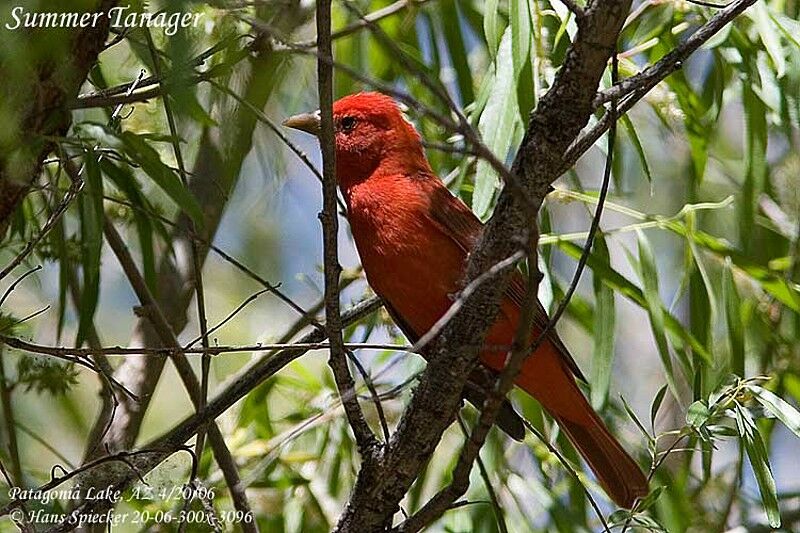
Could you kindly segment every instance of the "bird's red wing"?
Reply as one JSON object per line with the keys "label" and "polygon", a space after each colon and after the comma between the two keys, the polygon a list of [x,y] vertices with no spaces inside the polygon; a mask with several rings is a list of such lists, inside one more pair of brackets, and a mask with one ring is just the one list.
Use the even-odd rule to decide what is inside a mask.
{"label": "bird's red wing", "polygon": [[[455,241],[464,251],[467,256],[477,243],[483,230],[483,225],[469,207],[462,201],[451,194],[438,178],[433,177],[425,183],[431,188],[431,206],[430,213],[434,224],[446,235]],[[555,331],[551,331],[547,339],[557,350],[574,375],[583,381],[587,380],[575,361]],[[526,281],[520,272],[515,272],[506,291],[506,297],[520,308],[522,307],[526,291]],[[537,299],[534,317],[534,324],[538,330],[542,331],[550,320],[541,304]]]}

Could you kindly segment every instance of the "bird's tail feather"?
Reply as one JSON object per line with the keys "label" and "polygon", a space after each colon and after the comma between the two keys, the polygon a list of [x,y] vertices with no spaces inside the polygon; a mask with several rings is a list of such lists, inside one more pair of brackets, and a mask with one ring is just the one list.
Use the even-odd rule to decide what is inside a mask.
{"label": "bird's tail feather", "polygon": [[622,447],[584,397],[569,370],[560,360],[555,348],[547,345],[541,348],[527,360],[517,380],[517,385],[536,398],[554,418],[595,474],[600,483],[615,503],[626,508],[631,508],[637,498],[644,497],[648,492],[648,481],[635,461]]}

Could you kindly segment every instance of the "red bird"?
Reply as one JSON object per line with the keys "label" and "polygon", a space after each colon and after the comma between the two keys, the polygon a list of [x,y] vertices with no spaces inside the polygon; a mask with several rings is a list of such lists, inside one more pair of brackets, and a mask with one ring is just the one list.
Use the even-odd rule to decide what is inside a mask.
{"label": "red bird", "polygon": [[[368,282],[384,302],[390,314],[412,343],[424,335],[450,307],[453,296],[462,288],[468,256],[482,232],[482,223],[461,200],[453,196],[433,172],[424,154],[419,134],[390,97],[378,93],[364,92],[339,99],[333,106],[337,179],[348,209],[347,216]],[[583,378],[575,362],[556,334],[552,333],[533,355],[527,358],[515,383],[538,401],[558,423],[587,462],[606,491],[617,504],[631,508],[636,498],[647,494],[648,482],[636,463],[610,432],[579,390],[574,377]],[[517,272],[501,304],[499,316],[487,334],[486,346],[510,346],[514,337],[526,284],[524,277]],[[294,116],[283,123],[287,126],[317,135],[320,125],[319,113]],[[506,351],[485,350],[481,354],[482,363],[495,371],[502,370]],[[549,319],[539,303],[536,312],[535,335],[539,333]]]}

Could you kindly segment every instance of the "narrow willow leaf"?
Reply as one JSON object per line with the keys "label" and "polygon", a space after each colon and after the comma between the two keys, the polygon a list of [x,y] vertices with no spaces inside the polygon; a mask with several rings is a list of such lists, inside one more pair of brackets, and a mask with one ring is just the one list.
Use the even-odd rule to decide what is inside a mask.
{"label": "narrow willow leaf", "polygon": [[769,13],[769,8],[765,2],[757,2],[753,7],[750,13],[754,21],[761,40],[775,67],[777,77],[782,78],[786,71],[786,62],[783,49],[779,37],[779,26],[774,23],[772,18]]}
{"label": "narrow willow leaf", "polygon": [[56,224],[50,234],[50,243],[59,258],[59,287],[58,310],[56,333],[56,342],[60,344],[62,336],[66,313],[67,301],[67,292],[70,281],[69,270],[72,266],[72,262],[68,255],[66,243],[65,230],[62,218]]}
{"label": "narrow willow leaf", "polygon": [[138,235],[144,275],[146,283],[153,294],[157,294],[155,258],[153,239],[153,224],[143,195],[133,174],[129,169],[118,166],[108,159],[103,159],[100,165],[103,172],[125,195],[133,207],[132,212]]}
{"label": "narrow willow leaf", "polygon": [[[462,105],[467,105],[475,99],[474,90],[474,83],[471,70],[468,61],[468,55],[465,43],[460,20],[448,20],[441,16],[440,23],[447,47],[451,63],[455,69]],[[457,6],[455,0],[445,0],[442,4],[442,9],[437,13],[447,13],[457,16]]]}
{"label": "narrow willow leaf", "polygon": [[625,410],[629,417],[636,425],[643,434],[647,440],[652,440],[652,438],[644,426],[627,401],[624,397],[620,396],[622,402]]}
{"label": "narrow willow leaf", "polygon": [[638,512],[643,512],[650,508],[654,505],[661,495],[665,487],[666,486],[661,485],[655,487],[639,504],[637,507]]}
{"label": "narrow willow leaf", "polygon": [[484,33],[487,44],[487,48],[491,57],[495,58],[501,45],[501,40],[503,33],[503,28],[502,28],[498,10],[499,6],[499,0],[487,0],[484,5],[484,16],[483,21]]}
{"label": "narrow willow leaf", "polygon": [[[594,275],[599,275],[605,283],[618,293],[624,296],[643,308],[647,309],[647,303],[642,290],[624,276],[614,269],[607,263],[598,258],[594,253],[590,253],[587,264],[592,270]],[[681,323],[676,317],[664,309],[664,314],[666,327],[674,336],[673,342],[679,342],[688,346],[694,352],[699,354],[705,359],[710,361],[710,357],[704,345],[697,340]],[[558,241],[558,246],[568,255],[576,259],[581,256],[582,248],[569,241]]]}
{"label": "narrow willow leaf", "polygon": [[777,418],[790,430],[800,438],[800,412],[787,402],[772,392],[759,386],[751,386],[747,387],[755,397],[765,408]]}
{"label": "narrow willow leaf", "polygon": [[[615,323],[616,323],[614,292],[608,285],[604,284],[599,276],[594,276],[593,283],[595,298],[595,307],[593,331],[594,335],[594,350],[591,365],[590,375],[592,404],[595,409],[601,409],[607,401],[611,378],[614,354]],[[606,242],[602,235],[598,233],[594,242],[594,249],[596,254],[605,261],[610,263],[610,257]]]}
{"label": "narrow willow leaf", "polygon": [[800,22],[793,19],[785,15],[775,13],[770,8],[769,15],[771,19],[776,25],[779,30],[789,42],[799,49],[800,49]]}
{"label": "narrow willow leaf", "polygon": [[157,151],[153,148],[139,135],[129,132],[123,132],[120,138],[128,149],[130,155],[139,163],[146,174],[201,228],[204,224],[203,212],[195,198],[181,182],[177,174],[169,167],[161,161]]}
{"label": "narrow willow leaf", "polygon": [[651,405],[650,412],[651,429],[654,431],[655,421],[659,411],[668,387],[665,383],[659,390],[655,396]]}
{"label": "narrow willow leaf", "polygon": [[656,343],[657,349],[663,365],[667,382],[675,398],[679,398],[679,392],[675,378],[669,346],[665,331],[664,309],[659,292],[658,276],[655,259],[649,241],[641,230],[637,230],[639,254],[639,264],[640,274],[643,286],[643,293],[646,301],[651,327]]}
{"label": "narrow willow leaf", "polygon": [[[494,65],[493,85],[485,108],[480,118],[478,128],[487,146],[501,161],[505,160],[510,150],[518,117],[511,45],[511,33],[508,29],[503,36]],[[486,218],[499,183],[499,176],[487,161],[481,159],[477,165],[472,206],[478,217]]]}
{"label": "narrow willow leaf", "polygon": [[623,115],[620,120],[626,132],[630,138],[637,153],[643,170],[648,181],[648,182],[652,183],[652,177],[650,169],[644,149],[644,148],[632,122],[628,116],[629,115]]}
{"label": "narrow willow leaf", "polygon": [[534,100],[533,74],[531,58],[531,49],[533,38],[531,13],[529,0],[511,0],[509,6],[509,17],[511,30],[512,52],[518,109],[520,119],[524,124],[528,119],[528,115],[533,108]]}
{"label": "narrow willow leaf", "polygon": [[91,151],[84,156],[84,174],[86,182],[85,196],[80,197],[82,257],[83,284],[79,312],[79,323],[76,341],[76,346],[80,346],[86,339],[91,327],[99,298],[100,272],[104,213],[103,208],[103,186],[96,155]]}
{"label": "narrow willow leaf", "polygon": [[769,462],[769,457],[763,440],[755,424],[744,409],[737,406],[736,410],[737,418],[737,423],[740,427],[740,435],[744,443],[746,451],[756,479],[770,526],[774,528],[780,527],[781,519],[778,505],[777,490]]}
{"label": "narrow willow leaf", "polygon": [[741,314],[741,301],[734,281],[731,262],[728,258],[723,269],[722,284],[722,293],[725,310],[730,354],[730,371],[740,377],[744,377],[745,369],[744,327]]}
{"label": "narrow willow leaf", "polygon": [[[756,93],[754,87],[757,83],[755,67],[751,66],[748,75],[743,81],[743,99],[745,119],[745,159],[746,171],[744,185],[742,189],[741,211],[739,217],[740,239],[746,252],[753,251],[755,245],[753,237],[756,226],[755,216],[757,211],[757,202],[764,189],[767,169],[766,161],[767,141],[766,106]],[[750,62],[755,63],[754,57]]]}

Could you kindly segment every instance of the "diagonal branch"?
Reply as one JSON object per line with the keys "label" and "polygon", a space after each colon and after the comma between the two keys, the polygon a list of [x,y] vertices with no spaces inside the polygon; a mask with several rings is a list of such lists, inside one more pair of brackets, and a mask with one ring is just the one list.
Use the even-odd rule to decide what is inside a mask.
{"label": "diagonal branch", "polygon": [[642,90],[647,92],[668,76],[682,67],[685,60],[725,26],[757,1],[755,0],[736,0],[710,18],[704,25],[699,28],[688,38],[658,61],[641,72],[625,79],[608,89],[597,94],[594,100],[594,105],[599,106],[615,98],[619,99]]}

